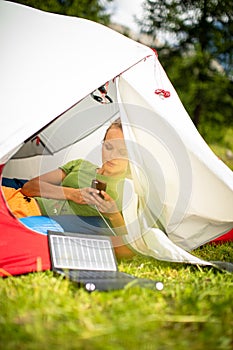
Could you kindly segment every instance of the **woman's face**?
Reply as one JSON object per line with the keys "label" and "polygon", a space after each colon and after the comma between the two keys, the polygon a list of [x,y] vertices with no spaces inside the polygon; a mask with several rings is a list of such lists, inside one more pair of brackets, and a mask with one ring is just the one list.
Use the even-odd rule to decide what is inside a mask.
{"label": "woman's face", "polygon": [[127,172],[128,164],[128,156],[127,151],[124,140],[123,133],[119,127],[113,127],[109,129],[103,142],[102,151],[102,160],[103,164],[102,167],[104,175],[111,176],[118,176],[122,175]]}

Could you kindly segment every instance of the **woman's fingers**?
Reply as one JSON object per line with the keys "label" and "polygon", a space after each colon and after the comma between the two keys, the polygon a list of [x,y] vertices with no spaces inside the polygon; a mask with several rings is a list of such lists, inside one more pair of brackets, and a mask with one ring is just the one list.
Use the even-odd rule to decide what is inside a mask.
{"label": "woman's fingers", "polygon": [[119,211],[117,206],[115,202],[106,192],[102,191],[101,190],[101,195],[105,198],[103,199],[97,194],[92,195],[94,196],[96,201],[95,205],[96,205],[99,211],[105,214],[110,214],[115,213]]}
{"label": "woman's fingers", "polygon": [[[100,191],[96,189],[87,187],[88,188],[77,189],[75,193],[74,192],[73,201],[74,201],[79,204],[85,204],[92,205],[97,207],[99,211],[105,214],[110,214],[115,213],[119,211],[115,202],[105,191]],[[100,195],[101,193],[102,197]]]}

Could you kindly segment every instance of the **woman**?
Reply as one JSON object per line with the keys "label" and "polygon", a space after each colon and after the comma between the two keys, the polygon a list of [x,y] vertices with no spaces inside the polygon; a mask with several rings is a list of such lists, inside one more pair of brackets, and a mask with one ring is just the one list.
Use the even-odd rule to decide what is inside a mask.
{"label": "woman", "polygon": [[[123,217],[121,213],[122,205],[123,181],[127,174],[128,168],[127,150],[125,145],[121,122],[118,118],[107,130],[103,141],[102,152],[102,165],[99,169],[96,165],[81,159],[69,162],[60,168],[32,179],[26,183],[18,193],[29,206],[33,207],[33,215],[45,215],[49,216],[64,215],[99,216],[106,218],[117,235],[125,234],[126,230]],[[119,236],[112,237],[117,257],[130,257],[134,254],[124,245],[123,239]],[[91,181],[94,178],[107,183],[107,187],[106,191],[100,191],[91,187]],[[18,217],[23,215],[17,215],[17,208],[12,208],[9,197],[5,191],[6,199],[13,213]],[[35,214],[36,206],[39,209],[39,213]]]}

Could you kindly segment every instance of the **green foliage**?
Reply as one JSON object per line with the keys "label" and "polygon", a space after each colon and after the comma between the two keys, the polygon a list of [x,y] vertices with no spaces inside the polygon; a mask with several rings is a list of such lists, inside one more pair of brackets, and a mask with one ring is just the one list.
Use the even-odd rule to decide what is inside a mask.
{"label": "green foliage", "polygon": [[[211,54],[211,59],[215,59],[222,63],[228,74],[232,76],[232,48],[233,28],[232,24],[233,14],[233,2],[225,0],[145,0],[143,4],[144,11],[142,20],[138,20],[142,31],[151,34],[156,38],[160,32],[173,34],[173,40],[178,45],[172,45],[173,50],[180,52],[189,51],[199,44],[201,52],[207,52]],[[171,48],[171,43],[167,42],[168,48]]]}
{"label": "green foliage", "polygon": [[[232,69],[233,55],[233,1],[207,0],[144,0],[144,7],[143,19],[138,21],[142,30],[158,38],[159,34],[169,34],[169,40],[165,41],[158,50],[159,57],[170,79],[178,92],[183,103],[194,123],[207,142],[218,142],[223,139],[225,126],[233,126],[232,110],[233,106],[233,84],[232,79],[233,73]],[[220,126],[224,128],[220,132]]]}
{"label": "green foliage", "polygon": [[[42,0],[38,1],[34,0],[17,0],[12,2],[20,3],[34,8],[36,8],[45,11],[60,14],[79,17],[84,18],[105,24],[108,24],[110,20],[110,16],[107,12],[106,8],[103,4],[103,1],[97,0]],[[110,2],[113,0],[105,0],[105,2]]]}
{"label": "green foliage", "polygon": [[[120,350],[136,349],[149,350],[159,349],[168,350],[183,350],[189,348],[193,350],[211,349],[228,350],[232,349],[232,313],[233,309],[232,292],[232,274],[210,268],[157,261],[153,259],[138,256],[128,261],[122,261],[119,265],[120,270],[145,278],[164,281],[164,290],[160,292],[138,287],[109,292],[95,292],[90,295],[67,280],[54,276],[51,271],[4,279],[0,279],[0,349],[9,350],[21,349],[26,350],[52,349],[77,350],[113,349]],[[210,260],[218,260],[233,261],[233,245],[230,243],[222,245],[207,245],[195,251],[197,256]]]}
{"label": "green foliage", "polygon": [[[195,55],[180,56],[168,57],[164,57],[163,63],[166,67],[166,71],[171,81],[172,81],[181,100],[199,131],[208,143],[223,143],[226,128],[233,127],[233,120],[232,116],[233,104],[233,82],[226,77],[222,72],[215,71],[214,68],[208,70],[208,66],[204,64],[205,60],[200,52],[196,51]],[[204,61],[202,65],[202,60]]]}
{"label": "green foliage", "polygon": [[233,171],[233,128],[225,128],[225,133],[224,135],[222,144],[213,143],[209,145],[210,147],[217,156]]}

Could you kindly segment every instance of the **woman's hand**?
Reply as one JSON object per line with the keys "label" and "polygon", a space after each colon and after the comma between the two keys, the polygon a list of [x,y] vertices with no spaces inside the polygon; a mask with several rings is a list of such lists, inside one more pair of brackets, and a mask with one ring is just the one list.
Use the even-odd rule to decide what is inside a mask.
{"label": "woman's hand", "polygon": [[[100,191],[96,190],[98,191],[91,194],[92,198],[93,196],[94,201],[92,204],[96,205],[96,206],[98,209],[104,216],[109,218],[110,219],[117,214],[119,214],[119,210],[117,206],[115,201],[104,191]],[[100,197],[100,193],[101,195],[103,197]]]}
{"label": "woman's hand", "polygon": [[[96,206],[98,210],[102,213],[107,217],[112,217],[110,216],[120,212],[115,202],[106,192],[102,191],[100,191],[91,187],[85,187],[87,188],[75,189],[70,189],[69,194],[67,197],[67,199],[72,201],[78,204],[86,204]],[[102,197],[100,195],[101,193]]]}
{"label": "woman's hand", "polygon": [[68,200],[71,200],[76,203],[79,204],[98,205],[97,200],[99,197],[99,190],[90,187],[86,187],[86,188],[77,189],[71,188],[67,197]]}
{"label": "woman's hand", "polygon": [[117,235],[123,235],[127,234],[127,229],[126,229],[124,220],[121,213],[118,208],[116,202],[104,191],[100,191],[101,196],[102,195],[104,199],[103,199],[98,195],[100,194],[93,193],[92,196],[94,197],[95,203],[96,208],[107,218],[109,219],[114,230]]}

